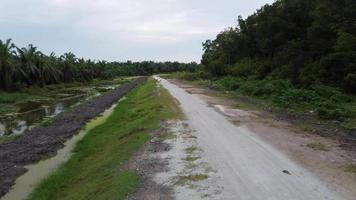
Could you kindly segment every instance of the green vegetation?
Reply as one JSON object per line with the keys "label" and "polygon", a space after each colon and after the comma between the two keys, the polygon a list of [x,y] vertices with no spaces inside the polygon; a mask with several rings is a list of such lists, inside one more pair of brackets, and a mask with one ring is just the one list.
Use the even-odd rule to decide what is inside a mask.
{"label": "green vegetation", "polygon": [[15,135],[11,135],[9,136],[4,136],[0,137],[0,144],[7,142],[9,142],[15,140],[17,136]]}
{"label": "green vegetation", "polygon": [[307,144],[307,147],[311,148],[315,150],[322,151],[329,151],[329,148],[323,144],[319,142],[315,143],[311,143]]}
{"label": "green vegetation", "polygon": [[197,156],[188,156],[183,160],[185,160],[189,162],[193,162],[201,158]]}
{"label": "green vegetation", "polygon": [[128,160],[133,153],[137,149],[150,139],[148,133],[160,127],[160,120],[176,118],[179,114],[172,109],[173,105],[162,105],[161,98],[165,103],[169,97],[165,96],[161,96],[163,89],[156,87],[154,80],[149,80],[147,83],[139,87],[130,93],[125,100],[121,101],[114,110],[113,114],[102,124],[93,129],[78,143],[70,160],[46,180],[41,183],[31,195],[29,199],[43,200],[48,199],[54,200],[57,199],[65,200],[92,199],[100,200],[115,199],[124,199],[128,193],[134,191],[139,182],[139,177],[135,172],[123,170],[119,167]]}
{"label": "green vegetation", "polygon": [[210,177],[206,174],[195,174],[193,175],[183,176],[179,178],[180,179],[176,182],[176,186],[177,185],[183,186],[189,184],[191,182],[196,182],[204,180]]}
{"label": "green vegetation", "polygon": [[203,44],[204,52],[200,66],[193,72],[179,72],[172,76],[190,81],[198,82],[212,88],[216,88],[240,95],[248,96],[258,100],[270,107],[281,108],[294,112],[313,113],[321,120],[333,120],[342,121],[344,126],[348,128],[356,128],[356,103],[354,94],[356,94],[356,30],[354,23],[356,16],[356,1],[350,0],[331,1],[315,0],[306,1],[300,0],[277,0],[273,4],[264,6],[255,13],[245,19],[238,17],[238,25],[224,30],[213,40],[208,40]]}
{"label": "green vegetation", "polygon": [[39,87],[35,85],[27,88],[23,88],[16,91],[0,91],[0,115],[16,112],[21,112],[21,108],[25,108],[26,110],[30,110],[32,106],[32,108],[37,108],[42,105],[54,101],[61,99],[70,98],[74,96],[81,95],[87,95],[92,93],[99,92],[103,93],[112,89],[107,87],[115,87],[124,83],[129,82],[131,78],[127,77],[119,77],[121,78],[110,79],[112,80],[95,79],[89,82],[84,83],[80,82],[64,83],[51,85],[47,85],[43,87]]}
{"label": "green vegetation", "polygon": [[83,82],[87,82],[96,78],[105,79],[111,79],[118,76],[129,76],[150,75],[156,73],[165,73],[193,69],[197,63],[191,63],[187,64],[175,62],[156,63],[151,61],[139,62],[112,62],[87,60],[83,58],[78,58],[71,52],[64,54],[58,57],[53,53],[46,55],[39,51],[36,47],[31,44],[26,47],[18,48],[9,39],[5,41],[0,40],[0,90],[17,90],[29,86],[35,85],[41,87],[54,84],[62,83]]}
{"label": "green vegetation", "polygon": [[311,87],[316,84],[326,85],[341,88],[345,91],[356,94],[356,30],[354,23],[356,16],[356,2],[352,0],[329,1],[319,0],[304,1],[300,0],[279,0],[270,5],[265,5],[254,14],[245,19],[238,17],[238,26],[229,28],[217,35],[215,40],[208,40],[203,44],[204,52],[202,59],[202,70],[213,76],[222,76],[231,75],[237,77],[249,77],[253,76],[257,79],[264,79],[270,77],[274,79],[285,79],[299,87]]}
{"label": "green vegetation", "polygon": [[161,86],[159,84],[158,88],[158,92],[160,97],[161,106],[161,109],[168,111],[166,112],[162,112],[161,115],[162,118],[168,118],[179,119],[183,119],[184,117],[184,115],[179,106],[179,102],[173,97],[170,95],[168,91]]}
{"label": "green vegetation", "polygon": [[195,146],[192,146],[185,149],[186,154],[187,153],[190,154],[198,150],[199,149]]}
{"label": "green vegetation", "polygon": [[[333,87],[322,85],[318,85],[308,88],[299,88],[294,85],[288,80],[281,80],[269,78],[263,79],[246,78],[229,76],[219,77],[208,79],[201,79],[196,73],[184,72],[179,72],[170,75],[170,78],[176,78],[191,81],[196,84],[203,85],[210,88],[227,91],[234,96],[242,96],[240,95],[251,97],[260,103],[270,107],[281,108],[293,113],[308,113],[315,116],[321,120],[337,120],[343,122],[342,124],[347,128],[356,128],[356,97],[345,93]],[[242,104],[240,104],[240,107],[250,107]]]}
{"label": "green vegetation", "polygon": [[356,174],[356,164],[352,164],[352,165],[347,166],[346,171],[349,172]]}
{"label": "green vegetation", "polygon": [[163,140],[170,140],[175,139],[178,137],[173,133],[166,133],[159,135],[159,138]]}

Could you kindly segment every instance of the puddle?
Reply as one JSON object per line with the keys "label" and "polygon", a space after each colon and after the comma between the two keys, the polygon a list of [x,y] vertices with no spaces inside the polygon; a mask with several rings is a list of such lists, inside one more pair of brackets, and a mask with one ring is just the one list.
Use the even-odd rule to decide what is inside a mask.
{"label": "puddle", "polygon": [[82,90],[74,89],[67,89],[53,95],[54,100],[49,99],[43,100],[34,100],[17,104],[18,109],[18,113],[13,113],[4,115],[0,115],[0,137],[6,135],[18,135],[22,134],[27,130],[28,130],[42,122],[46,119],[54,117],[67,109],[79,104],[90,99],[94,97],[99,96],[103,93],[114,89],[120,85],[102,85],[104,86],[94,87],[82,88]]}
{"label": "puddle", "polygon": [[114,104],[113,106],[102,113],[102,115],[94,119],[87,123],[84,129],[65,143],[65,147],[59,150],[58,151],[56,156],[25,167],[28,171],[23,175],[16,180],[15,184],[12,188],[1,200],[21,200],[26,198],[34,189],[39,183],[47,177],[53,172],[61,165],[65,163],[70,157],[74,148],[76,143],[84,137],[90,130],[106,121],[106,120],[114,110],[114,109],[117,104]]}
{"label": "puddle", "polygon": [[[51,104],[42,104],[36,103],[36,108],[29,110],[24,109],[26,108],[20,108],[20,110],[25,112],[14,113],[3,116],[0,116],[0,127],[4,127],[0,129],[0,136],[7,135],[19,135],[31,128],[31,126],[41,123],[43,119],[53,117],[59,114],[65,110],[65,109],[69,108],[74,105],[81,102],[82,98],[73,98],[62,101],[58,101]],[[30,107],[32,106],[28,106],[28,108]]]}

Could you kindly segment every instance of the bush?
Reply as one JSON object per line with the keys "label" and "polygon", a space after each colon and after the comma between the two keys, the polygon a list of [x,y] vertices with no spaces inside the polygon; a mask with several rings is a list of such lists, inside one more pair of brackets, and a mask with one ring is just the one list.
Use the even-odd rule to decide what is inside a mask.
{"label": "bush", "polygon": [[319,107],[321,108],[317,108],[317,112],[318,116],[320,119],[331,120],[335,119],[338,120],[343,120],[348,117],[350,116],[350,112],[349,114],[345,109],[340,108],[332,109],[328,109],[324,107]]}
{"label": "bush", "polygon": [[345,78],[344,83],[345,81],[345,86],[344,86],[347,91],[352,93],[355,94],[356,94],[356,73],[349,73]]}
{"label": "bush", "polygon": [[185,80],[192,81],[203,79],[207,79],[210,78],[209,74],[207,72],[200,70],[199,70],[195,72],[184,72],[186,71],[181,72],[177,72],[172,74],[171,76],[174,78]]}
{"label": "bush", "polygon": [[350,96],[343,93],[339,90],[335,88],[327,86],[319,85],[312,87],[312,91],[313,90],[320,96],[326,99],[332,100],[332,101],[341,103],[342,102],[350,102],[353,100]]}
{"label": "bush", "polygon": [[243,60],[239,62],[234,64],[229,71],[231,75],[240,77],[244,77],[246,78],[254,74],[256,70],[258,65],[256,62],[256,61],[249,59],[243,59]]}
{"label": "bush", "polygon": [[217,85],[223,89],[225,90],[229,90],[229,91],[238,89],[240,87],[241,83],[242,80],[240,78],[236,78],[229,76],[227,77],[225,77],[221,79],[217,80]]}

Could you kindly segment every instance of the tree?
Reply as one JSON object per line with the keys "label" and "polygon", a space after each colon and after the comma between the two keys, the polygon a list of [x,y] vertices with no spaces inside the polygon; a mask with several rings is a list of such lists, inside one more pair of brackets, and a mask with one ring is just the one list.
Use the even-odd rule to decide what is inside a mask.
{"label": "tree", "polygon": [[15,46],[11,41],[11,39],[8,39],[5,41],[0,40],[0,87],[5,89],[6,90],[10,89],[14,82],[14,75],[17,71],[17,69],[12,59],[15,53],[13,49],[15,48]]}

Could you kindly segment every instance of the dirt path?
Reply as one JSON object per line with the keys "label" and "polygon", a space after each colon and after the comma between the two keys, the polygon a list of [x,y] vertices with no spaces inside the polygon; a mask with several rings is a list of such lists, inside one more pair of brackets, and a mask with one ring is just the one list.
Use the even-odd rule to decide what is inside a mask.
{"label": "dirt path", "polygon": [[81,104],[69,111],[61,115],[56,117],[51,125],[44,127],[37,127],[26,132],[15,140],[7,143],[0,144],[0,198],[6,194],[15,182],[16,178],[25,173],[26,171],[25,165],[31,164],[40,161],[41,159],[50,157],[56,155],[57,151],[63,147],[66,141],[81,130],[87,121],[96,117],[139,84],[143,83],[148,78],[142,77],[131,82],[120,86],[116,89],[98,97]]}
{"label": "dirt path", "polygon": [[[212,187],[216,187],[215,193],[197,196],[189,199],[199,199],[203,197],[212,197],[209,199],[230,199],[255,200],[260,199],[287,200],[344,199],[325,184],[320,181],[316,176],[292,160],[286,155],[263,140],[250,130],[243,127],[236,126],[225,117],[215,108],[209,107],[209,105],[197,96],[189,93],[175,85],[163,79],[155,77],[180,103],[182,109],[187,117],[187,122],[193,131],[193,135],[196,143],[196,147],[201,150],[196,158],[203,161],[210,170],[206,171],[202,170],[198,177],[194,177],[190,176],[190,178],[212,179]],[[179,157],[179,150],[170,155],[171,159],[170,169],[179,168],[180,164],[174,163],[175,157]],[[176,199],[183,199],[187,197],[176,189]],[[209,185],[204,189],[209,191]]]}

